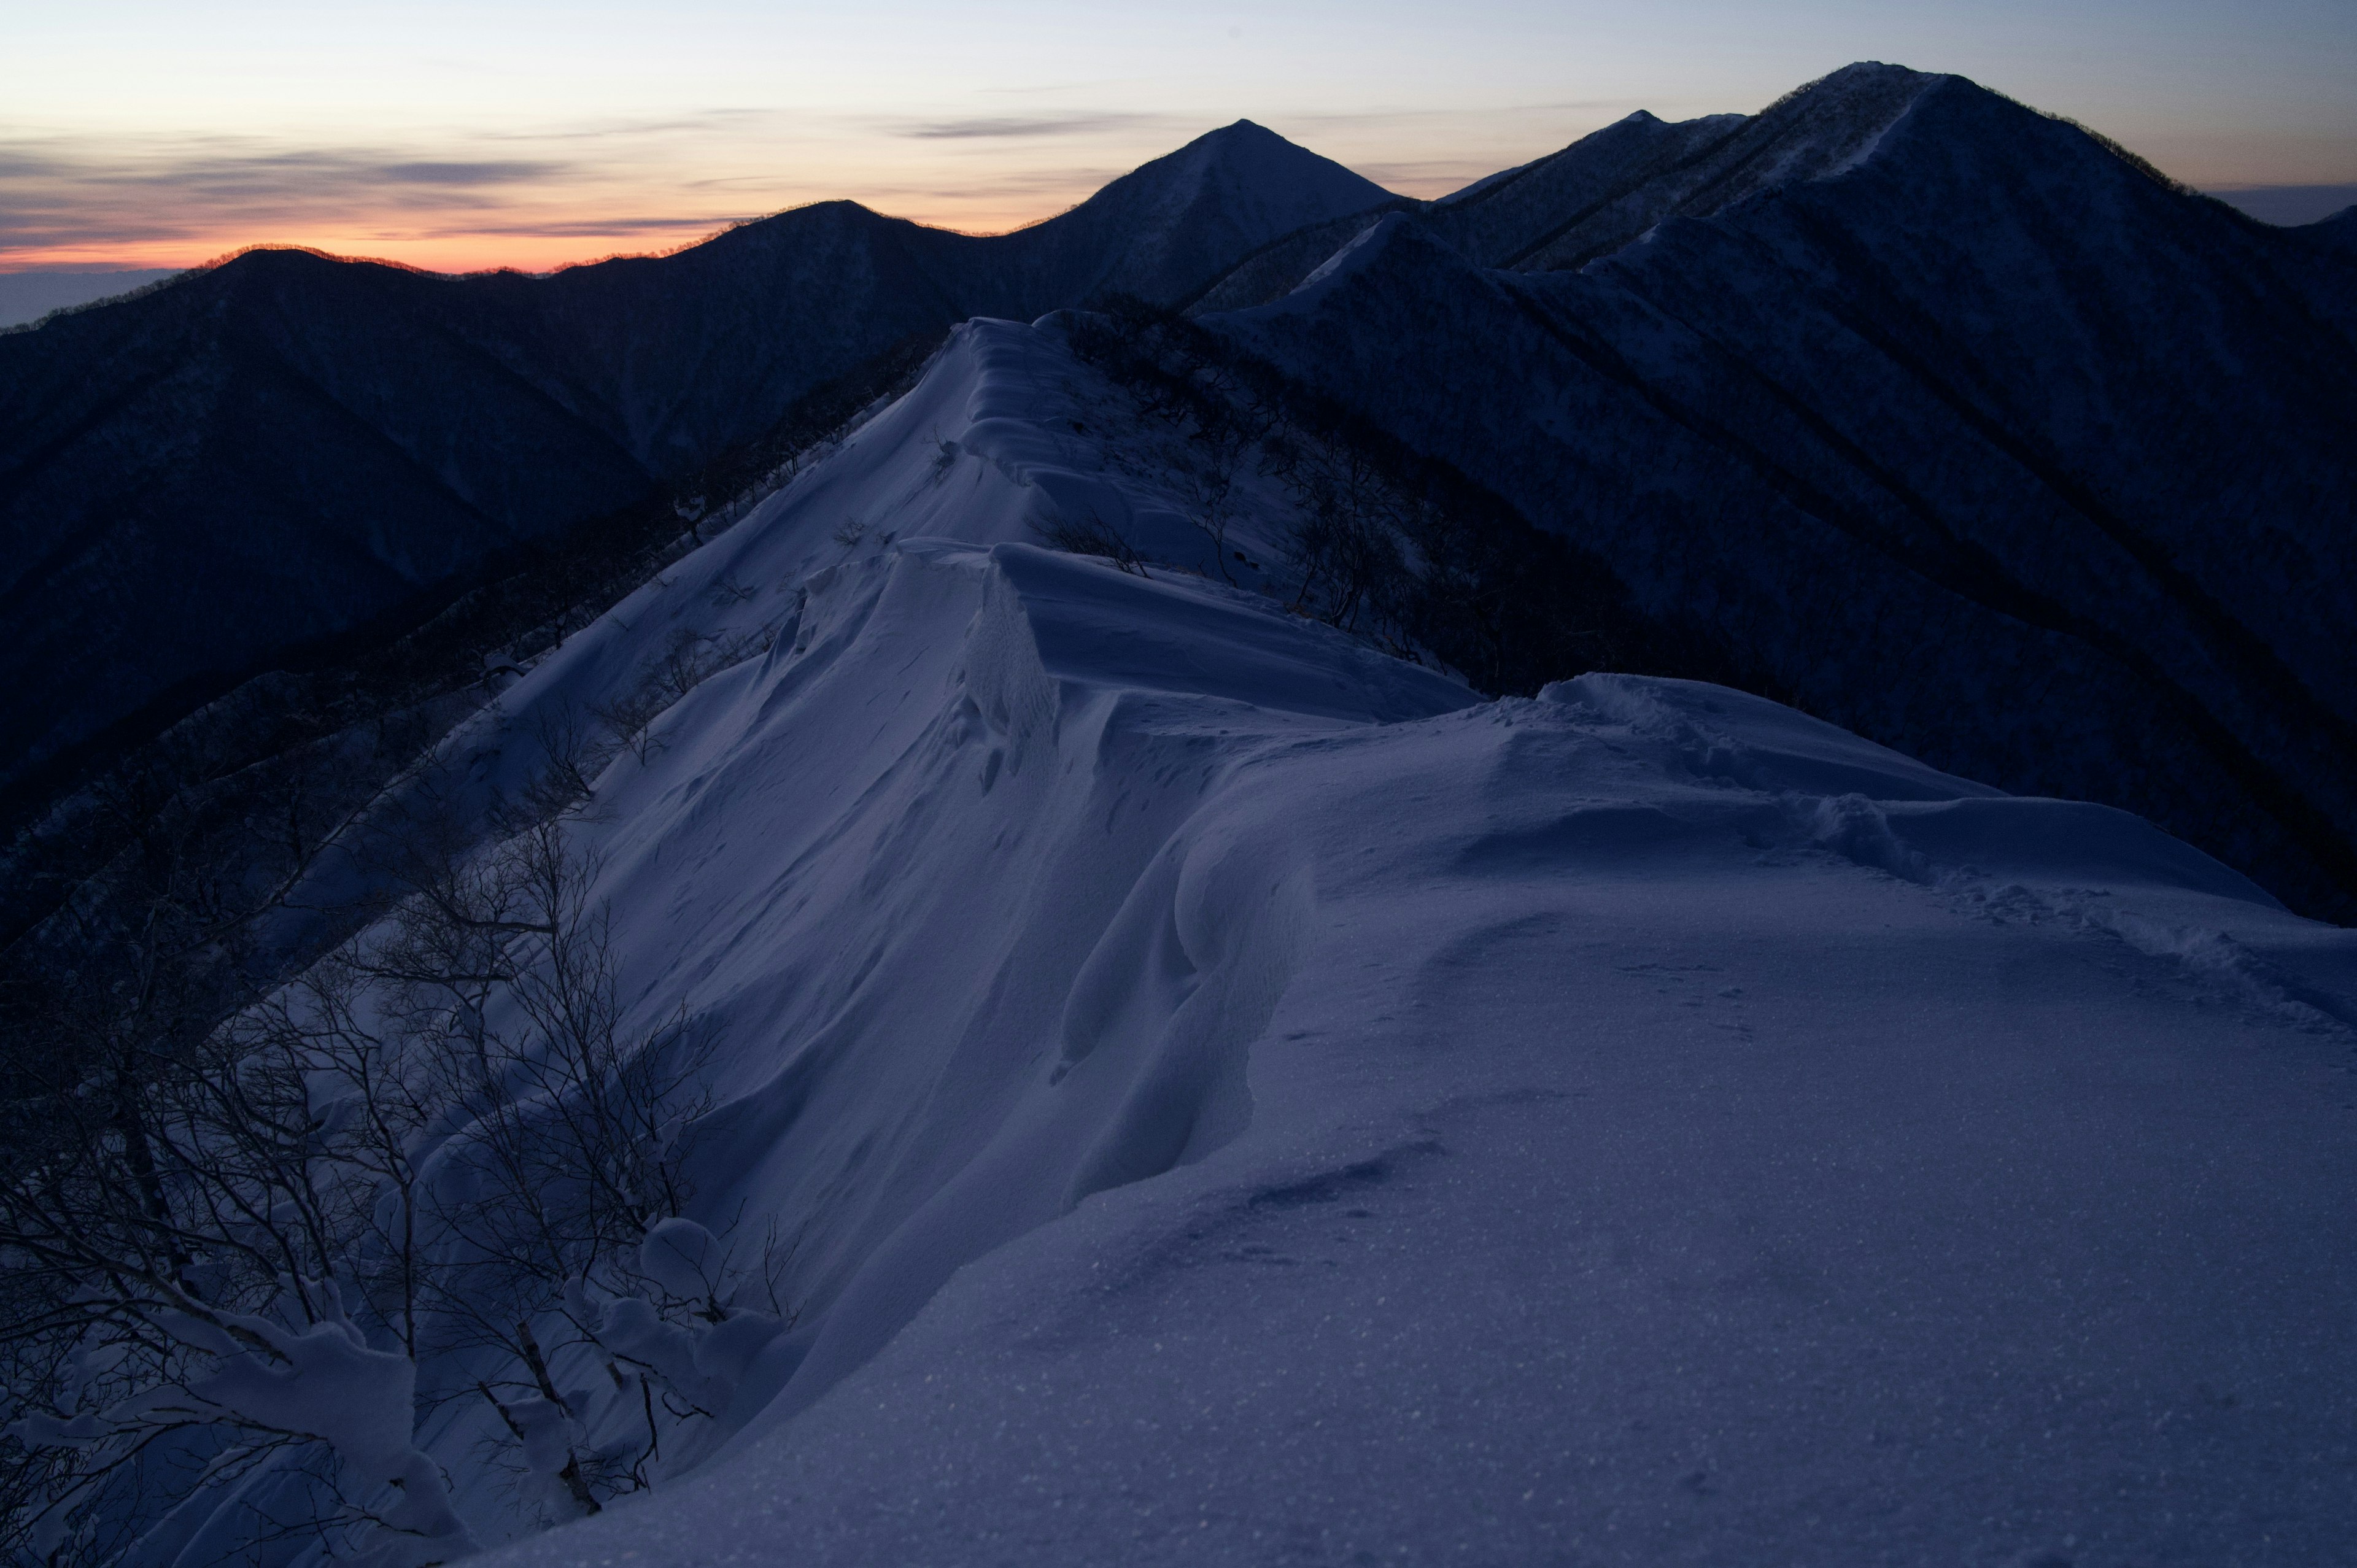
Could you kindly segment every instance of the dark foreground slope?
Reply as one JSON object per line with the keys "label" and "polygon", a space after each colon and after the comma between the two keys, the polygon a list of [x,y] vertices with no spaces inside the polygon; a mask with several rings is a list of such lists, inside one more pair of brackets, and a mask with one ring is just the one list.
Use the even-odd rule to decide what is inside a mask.
{"label": "dark foreground slope", "polygon": [[397,612],[501,550],[542,540],[673,483],[769,430],[803,396],[904,342],[976,315],[1034,316],[1110,289],[1176,302],[1283,231],[1387,201],[1380,188],[1249,123],[1239,123],[1124,177],[1071,213],[1016,234],[984,239],[934,231],[838,201],[780,214],[668,258],[619,260],[540,278],[511,274],[450,278],[287,251],[256,252],[148,295],[0,338],[0,784],[145,705],[188,706],[188,682],[237,676],[301,643]]}
{"label": "dark foreground slope", "polygon": [[2016,790],[2101,800],[2141,811],[2255,875],[2298,908],[2345,917],[2357,910],[2357,270],[2326,231],[2278,231],[2173,187],[2087,134],[1953,78],[1856,66],[1734,127],[1634,120],[1423,215],[1388,219],[1309,287],[1206,321],[1604,556],[1649,607],[1713,623],[1748,682],[1936,764]]}

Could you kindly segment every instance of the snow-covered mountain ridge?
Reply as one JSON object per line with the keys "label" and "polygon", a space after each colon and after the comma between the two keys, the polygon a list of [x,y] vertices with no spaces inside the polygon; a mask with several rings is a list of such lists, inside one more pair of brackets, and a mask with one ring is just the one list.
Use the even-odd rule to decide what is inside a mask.
{"label": "snow-covered mountain ridge", "polygon": [[1125,175],[1071,210],[1009,235],[974,236],[936,230],[837,200],[774,214],[665,257],[619,258],[537,278],[510,272],[447,278],[286,250],[253,252],[149,293],[0,338],[0,612],[18,633],[0,652],[0,786],[143,708],[172,719],[222,683],[371,621],[431,613],[432,597],[499,559],[565,539],[586,522],[657,495],[690,502],[705,466],[763,437],[807,399],[912,340],[925,348],[972,315],[1030,317],[1114,290],[1175,304],[1280,233],[1392,200],[1374,184],[1254,124],[1239,121]]}
{"label": "snow-covered mountain ridge", "polygon": [[1215,286],[1198,318],[1417,450],[1456,465],[1540,524],[1603,557],[1650,612],[1704,616],[1746,683],[1966,775],[2018,790],[2104,800],[2153,818],[2251,874],[2298,908],[2343,919],[2357,902],[2357,671],[2340,629],[2355,615],[2350,429],[2357,427],[2357,278],[2327,231],[2276,230],[2167,183],[2090,134],[1956,78],[1861,64],[1739,123],[1628,120],[1462,200],[1384,219],[1348,252]]}
{"label": "snow-covered mountain ridge", "polygon": [[[2350,1533],[2357,1247],[2336,1216],[2351,1184],[2357,938],[2290,917],[2243,878],[2119,811],[1997,795],[1740,693],[1601,675],[1496,703],[1227,586],[1039,550],[1033,527],[1085,504],[1146,531],[1169,502],[1072,426],[1111,399],[1048,329],[980,321],[837,454],[537,668],[481,722],[480,780],[529,771],[533,713],[599,700],[674,638],[788,617],[771,650],[700,684],[608,768],[576,833],[600,852],[634,1016],[691,1007],[718,1033],[721,1104],[705,1124],[700,1218],[775,1214],[801,1236],[790,1285],[802,1316],[741,1384],[731,1448],[694,1479],[516,1549],[533,1562],[1103,1562],[1482,1560],[2210,1563],[2255,1551],[2322,1563]],[[425,1434],[453,1468],[475,1434],[463,1423]]]}
{"label": "snow-covered mountain ridge", "polygon": [[[2330,636],[2343,301],[2318,236],[2266,235],[1955,78],[1853,67],[1760,116],[1668,127],[1648,116],[1431,208],[1359,211],[1293,230],[1193,303],[983,316],[731,509],[663,534],[636,589],[563,601],[416,710],[290,747],[285,791],[234,774],[208,802],[229,835],[158,811],[1,970],[0,1541],[63,1562],[422,1568],[488,1548],[548,1562],[2335,1562],[2357,1527],[2357,934],[2298,918],[2244,873],[2328,875],[2352,710]],[[1305,153],[1241,125],[1107,192],[1039,246],[1037,277],[1136,240],[1345,200]],[[1663,674],[1719,671],[1905,740],[1896,751],[1758,695]],[[911,263],[858,209],[807,221]],[[1200,255],[1135,245],[1118,266],[1195,277]],[[2242,870],[2091,795],[2169,815]],[[719,418],[748,362],[690,379]]]}

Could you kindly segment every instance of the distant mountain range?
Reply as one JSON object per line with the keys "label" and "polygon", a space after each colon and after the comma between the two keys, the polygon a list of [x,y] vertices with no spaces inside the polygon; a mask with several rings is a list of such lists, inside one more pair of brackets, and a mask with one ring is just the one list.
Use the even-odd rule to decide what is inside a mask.
{"label": "distant mountain range", "polygon": [[100,270],[42,270],[0,274],[0,331],[38,321],[53,312],[80,308],[102,300],[111,299],[177,275],[179,269],[103,269]]}
{"label": "distant mountain range", "polygon": [[2169,182],[2116,147],[1956,78],[1864,64],[1835,73],[1756,116],[1667,124],[1638,114],[1544,161],[1372,230],[1310,286],[1265,277],[1212,324],[1604,556],[1649,608],[1712,625],[1749,682],[1940,766],[2010,789],[2126,804],[2248,871],[2302,908],[2357,915],[2357,283],[2349,241],[2357,212],[2307,230],[2276,230]]}
{"label": "distant mountain range", "polygon": [[2205,192],[2271,224],[2299,226],[2319,222],[2357,205],[2357,184],[2287,185],[2206,187]]}
{"label": "distant mountain range", "polygon": [[1060,218],[1002,237],[976,238],[883,217],[848,201],[820,204],[748,224],[669,258],[618,260],[542,277],[503,274],[449,278],[287,250],[256,251],[138,298],[58,318],[37,331],[0,337],[0,784],[144,708],[157,724],[308,641],[402,613],[494,555],[639,499],[768,429],[801,397],[899,342],[979,315],[1027,318],[1114,290],[1175,304],[1277,235],[1394,199],[1374,184],[1244,121],[1135,170]]}
{"label": "distant mountain range", "polygon": [[833,380],[973,315],[1028,318],[1120,292],[1178,310],[1602,558],[1648,613],[1706,629],[1748,684],[1944,768],[2009,789],[2099,800],[2144,812],[2312,912],[2357,917],[2357,212],[2284,231],[2172,184],[2118,147],[1953,77],[1860,64],[1757,113],[1669,124],[1641,113],[1436,203],[1408,202],[1247,122],[1203,137],[1045,224],[998,238],[962,237],[834,202],[778,215],[665,259],[452,279],[284,251],[254,252],[151,294],[0,338],[0,784],[114,726],[155,725],[313,639],[409,615],[501,553],[684,483]]}

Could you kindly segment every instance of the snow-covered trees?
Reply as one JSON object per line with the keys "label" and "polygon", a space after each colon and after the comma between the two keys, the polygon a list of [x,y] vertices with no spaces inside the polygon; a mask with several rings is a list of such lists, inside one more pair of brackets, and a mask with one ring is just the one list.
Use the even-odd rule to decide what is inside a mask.
{"label": "snow-covered trees", "polygon": [[415,854],[393,918],[196,1042],[126,1036],[44,1097],[0,1188],[0,1353],[12,1418],[0,1446],[0,1543],[20,1561],[110,1562],[138,1539],[223,1509],[174,1509],[199,1491],[231,1508],[256,1539],[304,1535],[338,1555],[395,1566],[444,1561],[475,1545],[443,1468],[424,1452],[425,1427],[482,1426],[526,1521],[597,1511],[604,1498],[650,1483],[672,1434],[717,1414],[748,1359],[782,1326],[776,1247],[738,1248],[685,1218],[690,1128],[706,1104],[702,1036],[686,1015],[628,1027],[603,913],[588,895],[595,870],[552,820],[479,854]]}

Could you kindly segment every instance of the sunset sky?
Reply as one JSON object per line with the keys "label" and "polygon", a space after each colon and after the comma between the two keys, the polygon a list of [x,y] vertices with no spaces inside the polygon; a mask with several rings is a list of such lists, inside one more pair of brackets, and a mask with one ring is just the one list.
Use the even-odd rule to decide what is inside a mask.
{"label": "sunset sky", "polygon": [[2125,3],[1795,4],[1388,3],[849,5],[414,0],[406,5],[0,1],[0,268],[180,266],[253,242],[294,242],[442,269],[532,267],[682,244],[730,221],[823,198],[852,197],[885,211],[972,231],[1000,231],[1058,212],[1122,171],[1237,116],[1251,117],[1402,192],[1429,197],[1554,148],[1641,106],[1667,117],[1756,109],[1803,81],[1859,58],[1953,71],[2101,129],[2202,187],[2357,183],[2357,6],[2347,0]]}

